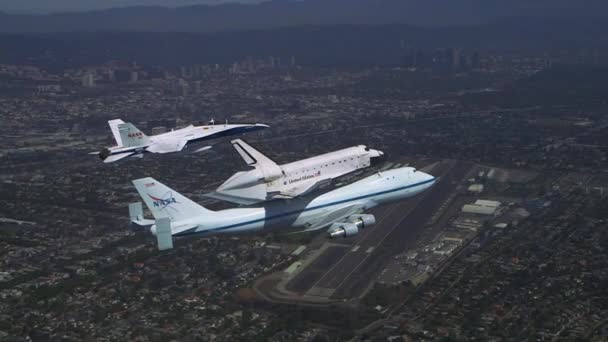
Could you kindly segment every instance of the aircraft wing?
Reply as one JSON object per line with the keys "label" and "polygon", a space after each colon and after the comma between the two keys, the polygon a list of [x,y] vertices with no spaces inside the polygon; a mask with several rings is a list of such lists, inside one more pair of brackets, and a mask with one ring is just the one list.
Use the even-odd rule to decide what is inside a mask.
{"label": "aircraft wing", "polygon": [[184,139],[185,140],[174,141],[158,142],[153,144],[145,150],[152,153],[164,153],[179,152],[184,148],[188,141]]}
{"label": "aircraft wing", "polygon": [[297,233],[307,232],[319,230],[324,228],[349,216],[362,213],[364,211],[365,205],[362,203],[357,203],[344,206],[326,213],[320,217],[308,223],[309,226],[304,230],[296,232]]}
{"label": "aircraft wing", "polygon": [[102,161],[105,163],[109,163],[114,162],[132,155],[135,153],[133,152],[125,152],[127,153],[114,154],[109,156],[105,159]]}

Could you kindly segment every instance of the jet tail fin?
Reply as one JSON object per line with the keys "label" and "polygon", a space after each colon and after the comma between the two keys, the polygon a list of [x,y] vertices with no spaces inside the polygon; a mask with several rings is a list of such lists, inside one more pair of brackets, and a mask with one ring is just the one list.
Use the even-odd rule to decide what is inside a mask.
{"label": "jet tail fin", "polygon": [[119,133],[122,144],[123,147],[139,146],[144,145],[150,142],[150,138],[142,132],[131,123],[120,123],[116,126]]}
{"label": "jet tail fin", "polygon": [[172,222],[184,220],[203,215],[211,215],[213,212],[196,203],[184,196],[152,178],[151,177],[134,180],[133,184],[146,205],[156,220],[167,216]]}
{"label": "jet tail fin", "polygon": [[113,120],[109,120],[108,123],[109,125],[115,140],[117,144],[117,146],[123,146],[121,135],[119,131],[118,127],[120,124],[124,124],[124,121],[120,119],[115,119]]}

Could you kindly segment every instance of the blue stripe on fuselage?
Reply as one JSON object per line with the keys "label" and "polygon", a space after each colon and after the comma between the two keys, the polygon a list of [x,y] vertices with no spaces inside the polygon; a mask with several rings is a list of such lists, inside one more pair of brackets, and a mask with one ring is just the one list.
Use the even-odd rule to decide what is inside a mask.
{"label": "blue stripe on fuselage", "polygon": [[210,139],[214,139],[222,137],[230,136],[248,132],[256,131],[265,128],[261,126],[255,126],[245,126],[237,127],[211,134],[200,138],[189,140],[188,143],[193,143],[202,141]]}
{"label": "blue stripe on fuselage", "polygon": [[[237,127],[211,134],[200,138],[188,140],[186,144],[190,144],[202,141],[211,139],[215,139],[228,136],[237,135],[243,133],[256,131],[265,128],[261,126],[240,126],[242,127]],[[113,155],[131,152],[134,153],[138,153],[137,149],[141,149],[140,153],[147,153],[149,152],[145,149],[153,144],[149,144],[147,145],[134,146],[132,149],[118,151],[114,150],[109,154]]]}
{"label": "blue stripe on fuselage", "polygon": [[394,192],[408,189],[434,182],[437,179],[433,178],[428,180],[414,184],[393,189],[347,199],[307,208],[300,210],[294,211],[254,220],[239,223],[221,227],[207,229],[202,231],[196,231],[196,228],[191,229],[186,231],[174,234],[174,236],[200,235],[234,228],[263,221],[268,221],[309,211],[323,208],[358,200]]}
{"label": "blue stripe on fuselage", "polygon": [[[141,145],[139,146],[134,146],[130,149],[122,150],[119,151],[115,150],[110,150],[110,155],[116,155],[126,153],[145,153],[149,151],[146,151],[147,146],[148,147],[152,145]],[[142,151],[137,151],[138,149]]]}

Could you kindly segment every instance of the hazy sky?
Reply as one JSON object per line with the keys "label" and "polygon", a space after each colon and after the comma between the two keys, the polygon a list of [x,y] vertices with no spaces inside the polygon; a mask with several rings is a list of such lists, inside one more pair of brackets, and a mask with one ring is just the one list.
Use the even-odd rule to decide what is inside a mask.
{"label": "hazy sky", "polygon": [[0,11],[12,13],[43,13],[67,11],[81,11],[128,6],[155,5],[177,7],[178,6],[200,4],[220,4],[233,2],[248,3],[257,3],[265,0],[0,0]]}

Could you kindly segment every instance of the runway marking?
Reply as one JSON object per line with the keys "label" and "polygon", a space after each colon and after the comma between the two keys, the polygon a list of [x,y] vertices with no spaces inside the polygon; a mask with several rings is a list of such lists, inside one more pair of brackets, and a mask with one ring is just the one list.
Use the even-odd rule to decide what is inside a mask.
{"label": "runway marking", "polygon": [[[424,197],[428,196],[429,192],[424,192],[420,199],[413,208],[406,213],[398,223],[394,225],[392,229],[387,233],[377,245],[380,246],[384,241],[396,228],[400,226],[403,221],[415,210],[418,208],[423,201]],[[348,279],[365,261],[372,253],[366,254],[362,261],[348,274],[344,277],[342,282],[336,287],[337,291]],[[448,169],[445,173],[449,172],[454,167],[453,163]]]}
{"label": "runway marking", "polygon": [[[345,254],[329,269],[322,276],[310,287],[312,288],[316,286],[338,266],[347,256],[347,254]],[[386,211],[385,215],[383,215],[381,219],[377,222],[377,226],[380,226],[381,223],[389,217],[388,212],[392,212],[396,210],[400,207],[397,203],[391,208],[387,210]],[[368,234],[362,237],[359,241],[360,244],[362,244],[363,240],[374,234],[368,233]],[[337,286],[336,289],[338,288]]]}
{"label": "runway marking", "polygon": [[[342,282],[336,287],[336,290],[340,288],[353,273],[362,265],[371,254],[372,253],[367,253],[360,263],[358,264],[344,277]],[[394,225],[392,229],[379,241],[378,245],[381,245],[388,236],[391,233],[404,221],[405,217],[409,216],[410,213],[417,208],[422,201],[421,201],[417,203],[415,207],[406,214],[401,221]]]}
{"label": "runway marking", "polygon": [[374,250],[375,247],[369,247],[366,251],[365,253],[369,254],[370,253]]}
{"label": "runway marking", "polygon": [[355,246],[351,249],[351,252],[356,252],[358,249],[359,251],[360,245],[357,245]]}

